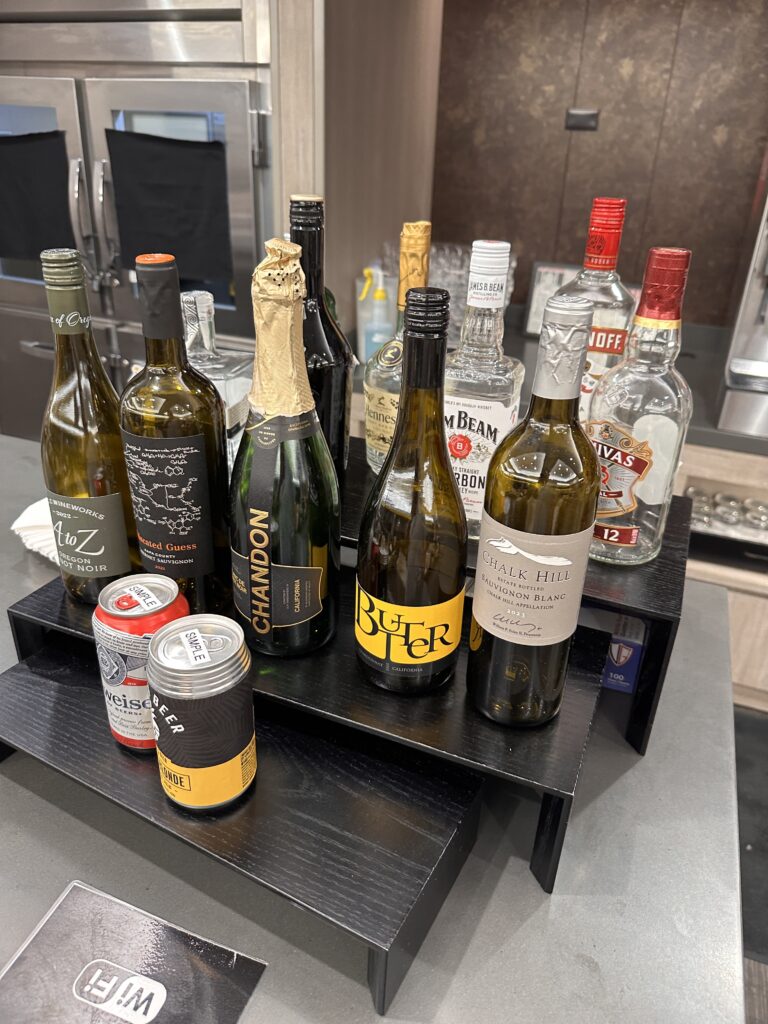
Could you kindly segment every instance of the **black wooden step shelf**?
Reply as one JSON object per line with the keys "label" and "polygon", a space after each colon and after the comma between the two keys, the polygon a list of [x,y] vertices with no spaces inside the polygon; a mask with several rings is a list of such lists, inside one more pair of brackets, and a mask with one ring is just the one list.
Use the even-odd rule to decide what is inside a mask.
{"label": "black wooden step shelf", "polygon": [[226,812],[215,815],[189,813],[167,801],[160,786],[156,758],[126,753],[114,743],[107,728],[102,690],[91,644],[52,632],[39,650],[0,676],[0,737],[10,748],[22,750],[360,940],[368,949],[368,982],[377,1011],[384,1014],[473,845],[477,832],[483,780],[479,774],[375,740],[261,699],[256,700],[258,771],[253,793]]}
{"label": "black wooden step shelf", "polygon": [[[646,751],[681,614],[690,532],[691,499],[675,496],[672,500],[660,554],[651,563],[631,568],[611,566],[590,560],[582,603],[586,606],[605,609],[636,617],[646,623],[646,645],[634,694],[628,698],[631,702],[625,735],[628,742],[643,755]],[[342,543],[356,549],[363,505],[375,478],[366,461],[364,441],[351,437],[348,468],[342,510]],[[468,572],[474,573],[478,543],[471,541],[468,555]]]}

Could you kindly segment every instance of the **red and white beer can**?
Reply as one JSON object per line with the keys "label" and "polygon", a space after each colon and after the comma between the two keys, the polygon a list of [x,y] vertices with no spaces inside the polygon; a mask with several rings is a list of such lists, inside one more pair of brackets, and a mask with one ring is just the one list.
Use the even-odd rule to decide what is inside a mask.
{"label": "red and white beer can", "polygon": [[139,752],[153,752],[156,746],[147,683],[146,664],[150,639],[159,629],[170,621],[189,615],[189,605],[173,579],[159,575],[138,574],[125,577],[110,584],[101,591],[92,622],[110,729],[115,740],[124,747]]}

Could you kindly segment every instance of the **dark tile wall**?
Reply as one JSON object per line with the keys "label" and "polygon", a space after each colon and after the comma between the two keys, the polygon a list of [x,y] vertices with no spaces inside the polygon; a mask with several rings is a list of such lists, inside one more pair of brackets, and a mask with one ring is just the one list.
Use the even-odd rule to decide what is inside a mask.
{"label": "dark tile wall", "polygon": [[[468,242],[477,237],[509,238],[519,259],[514,300],[524,302],[534,259],[580,263],[591,198],[599,194],[627,196],[629,203],[619,270],[626,281],[640,283],[647,248],[654,244],[688,245],[694,252],[686,305],[687,320],[715,324],[728,324],[734,278],[762,157],[768,140],[768,0],[543,0],[445,0],[433,204],[434,238]],[[598,132],[565,132],[563,125],[567,106],[598,106],[601,118]]]}

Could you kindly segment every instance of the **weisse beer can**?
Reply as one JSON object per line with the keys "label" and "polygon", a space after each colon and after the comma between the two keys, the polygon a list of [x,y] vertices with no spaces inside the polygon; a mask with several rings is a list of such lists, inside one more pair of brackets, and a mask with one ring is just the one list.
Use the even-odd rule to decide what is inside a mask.
{"label": "weisse beer can", "polygon": [[154,751],[155,743],[148,688],[146,666],[150,640],[155,632],[171,621],[189,614],[189,606],[174,580],[160,575],[138,574],[125,577],[110,584],[101,591],[92,622],[110,729],[115,740],[123,746],[135,751]]}
{"label": "weisse beer can", "polygon": [[256,776],[256,751],[252,686],[248,675],[251,659],[242,628],[230,619],[215,614],[197,614],[171,622],[158,631],[150,642],[147,671],[161,782],[167,797],[187,809],[210,810],[230,804],[248,789]]}

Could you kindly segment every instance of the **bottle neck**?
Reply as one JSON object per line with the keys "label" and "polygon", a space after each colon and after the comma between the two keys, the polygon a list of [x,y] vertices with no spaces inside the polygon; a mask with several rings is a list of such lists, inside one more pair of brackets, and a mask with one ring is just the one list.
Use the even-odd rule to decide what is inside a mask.
{"label": "bottle neck", "polygon": [[635,317],[629,340],[629,358],[648,365],[669,366],[673,364],[680,350],[681,342],[680,320],[657,320],[641,317]]}
{"label": "bottle neck", "polygon": [[188,358],[193,361],[198,357],[211,357],[217,354],[214,322],[212,318],[199,320],[194,331],[186,336],[186,349]]}
{"label": "bottle neck", "polygon": [[404,331],[403,371],[397,421],[392,445],[395,450],[405,444],[422,452],[427,448],[437,451],[446,450],[444,432],[443,390],[446,350],[446,335],[421,334]]}
{"label": "bottle neck", "polygon": [[483,365],[493,365],[503,356],[504,316],[503,309],[489,309],[467,305],[459,341],[456,351],[464,358]]}
{"label": "bottle neck", "polygon": [[84,373],[90,376],[94,372],[103,372],[103,368],[91,331],[82,331],[75,333],[54,333],[55,354],[54,361],[54,376],[61,379]]}
{"label": "bottle neck", "polygon": [[189,365],[185,343],[181,338],[153,338],[145,337],[146,363],[148,368],[161,371],[170,370],[175,371],[184,369]]}
{"label": "bottle neck", "polygon": [[314,226],[291,224],[290,233],[291,241],[301,246],[302,250],[300,260],[306,283],[306,298],[320,302],[324,302],[324,227],[320,225]]}
{"label": "bottle neck", "polygon": [[566,328],[544,323],[542,327],[531,399],[526,418],[549,423],[577,423],[580,393],[589,336],[589,328],[584,326]]}

